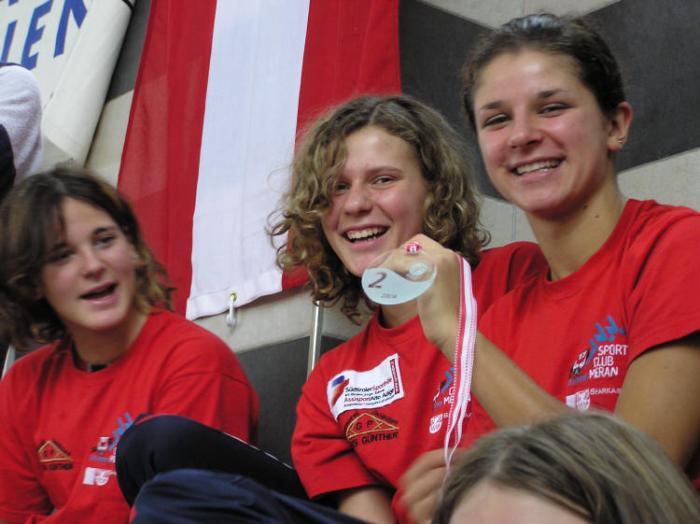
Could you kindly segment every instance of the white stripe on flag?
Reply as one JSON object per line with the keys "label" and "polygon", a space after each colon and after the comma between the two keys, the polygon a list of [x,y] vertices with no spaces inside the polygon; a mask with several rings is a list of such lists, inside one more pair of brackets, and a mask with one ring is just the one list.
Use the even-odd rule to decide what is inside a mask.
{"label": "white stripe on flag", "polygon": [[217,314],[226,310],[230,291],[237,292],[237,306],[246,304],[261,296],[281,291],[281,273],[275,265],[275,252],[265,234],[266,218],[275,208],[288,180],[288,168],[294,148],[302,66],[310,0],[262,0],[253,2],[217,2],[203,130],[193,229],[192,262],[192,282],[186,313],[188,318]]}

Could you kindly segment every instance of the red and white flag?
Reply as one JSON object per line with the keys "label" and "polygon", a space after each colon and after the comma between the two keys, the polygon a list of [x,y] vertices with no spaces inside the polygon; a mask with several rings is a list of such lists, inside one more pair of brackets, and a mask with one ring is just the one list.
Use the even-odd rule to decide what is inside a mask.
{"label": "red and white flag", "polygon": [[297,132],[330,106],[357,94],[400,92],[398,0],[256,0],[245,2],[225,0],[153,0],[126,138],[118,185],[134,205],[146,238],[177,288],[176,307],[190,319],[225,312],[232,292],[237,293],[236,307],[304,282],[303,274],[283,275],[275,265],[275,252],[265,232],[268,216],[275,208],[288,184],[289,168]]}

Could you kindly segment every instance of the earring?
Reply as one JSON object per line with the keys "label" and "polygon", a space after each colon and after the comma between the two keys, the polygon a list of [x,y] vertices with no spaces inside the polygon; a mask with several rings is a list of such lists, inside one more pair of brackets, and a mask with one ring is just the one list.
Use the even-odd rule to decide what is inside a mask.
{"label": "earring", "polygon": [[625,142],[625,138],[624,137],[620,137],[616,140],[618,140],[618,142],[621,146],[624,145]]}

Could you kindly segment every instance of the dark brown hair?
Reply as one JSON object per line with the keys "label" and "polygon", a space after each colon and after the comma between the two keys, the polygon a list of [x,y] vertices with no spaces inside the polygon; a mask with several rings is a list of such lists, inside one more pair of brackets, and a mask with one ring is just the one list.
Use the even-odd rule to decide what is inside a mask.
{"label": "dark brown hair", "polygon": [[586,22],[580,18],[560,17],[547,13],[538,13],[514,19],[485,35],[475,47],[463,70],[463,106],[469,118],[472,128],[476,128],[473,101],[474,92],[478,88],[479,76],[485,67],[498,56],[507,53],[516,53],[524,49],[532,49],[554,54],[560,54],[569,57],[577,67],[580,81],[592,91],[603,113],[609,117],[626,98],[621,74],[616,60],[603,38]]}
{"label": "dark brown hair", "polygon": [[40,273],[56,235],[60,235],[64,227],[62,204],[68,198],[84,202],[105,212],[111,217],[134,247],[139,259],[136,269],[136,307],[144,311],[153,306],[171,308],[171,289],[168,285],[165,270],[154,258],[149,248],[144,242],[135,216],[128,203],[111,185],[81,169],[65,167],[58,167],[48,172],[30,176],[14,187],[0,206],[0,337],[21,348],[30,340],[42,343],[69,339],[69,333],[48,302],[40,296]]}

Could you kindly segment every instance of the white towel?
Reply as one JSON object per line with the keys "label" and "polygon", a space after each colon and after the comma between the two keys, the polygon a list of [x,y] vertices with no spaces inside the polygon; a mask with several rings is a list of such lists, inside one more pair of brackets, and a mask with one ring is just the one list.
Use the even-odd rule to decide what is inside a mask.
{"label": "white towel", "polygon": [[38,84],[33,74],[24,67],[14,64],[0,64],[0,123],[5,129],[10,140],[15,169],[15,181],[34,173],[40,168],[42,155],[41,122],[42,111],[41,98]]}

